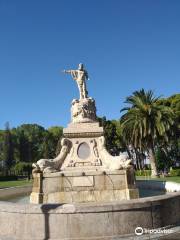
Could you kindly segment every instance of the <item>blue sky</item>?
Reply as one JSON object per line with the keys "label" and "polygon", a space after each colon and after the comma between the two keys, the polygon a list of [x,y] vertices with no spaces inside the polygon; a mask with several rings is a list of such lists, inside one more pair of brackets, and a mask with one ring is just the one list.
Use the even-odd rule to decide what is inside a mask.
{"label": "blue sky", "polygon": [[176,0],[171,1],[161,0],[54,0],[33,0],[29,1],[19,0],[0,0],[0,85],[1,89],[0,114],[0,128],[4,128],[5,122],[9,121],[12,128],[23,123],[36,123],[46,127],[57,125],[66,126],[70,120],[70,104],[72,99],[78,97],[78,91],[74,81],[69,76],[62,74],[61,69],[75,69],[80,62],[84,63],[89,73],[90,79],[87,84],[89,95],[96,99],[97,111],[98,116],[105,116],[109,119],[118,119],[120,115],[120,110],[124,105],[125,97],[129,95],[134,91],[142,88],[154,90],[156,95],[168,96],[180,92],[180,1]]}

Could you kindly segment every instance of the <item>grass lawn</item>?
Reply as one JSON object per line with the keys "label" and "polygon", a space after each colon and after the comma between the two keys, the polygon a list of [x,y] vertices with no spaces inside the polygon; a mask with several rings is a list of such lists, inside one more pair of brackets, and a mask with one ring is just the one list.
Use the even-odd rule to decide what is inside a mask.
{"label": "grass lawn", "polygon": [[9,187],[22,186],[31,185],[32,184],[32,180],[28,181],[29,180],[17,180],[15,181],[0,181],[0,188],[5,188]]}
{"label": "grass lawn", "polygon": [[147,180],[162,181],[172,181],[173,182],[180,183],[180,176],[174,176],[170,177],[172,176],[167,177],[153,178],[152,178],[148,176],[136,176],[136,179],[139,180]]}

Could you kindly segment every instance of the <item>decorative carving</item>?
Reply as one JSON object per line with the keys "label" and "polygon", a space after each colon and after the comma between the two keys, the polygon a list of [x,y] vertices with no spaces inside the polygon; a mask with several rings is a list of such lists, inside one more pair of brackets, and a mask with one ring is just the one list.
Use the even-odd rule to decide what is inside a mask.
{"label": "decorative carving", "polygon": [[72,101],[71,114],[72,121],[73,123],[90,122],[96,121],[96,111],[95,100],[92,98],[85,98],[87,99],[83,99],[79,100],[75,99]]}
{"label": "decorative carving", "polygon": [[71,146],[71,142],[67,139],[63,138],[61,141],[61,146],[62,146],[61,150],[59,154],[56,158],[52,159],[41,159],[32,165],[35,169],[34,168],[33,173],[38,172],[54,172],[59,171],[66,157],[70,150]]}
{"label": "decorative carving", "polygon": [[[76,133],[72,132],[71,134],[70,132],[68,133],[63,134],[66,136],[64,137],[71,138],[82,138],[86,137],[87,138],[98,137],[102,136],[102,133],[100,132],[89,132],[85,133],[85,132]],[[78,144],[77,142],[76,144]]]}
{"label": "decorative carving", "polygon": [[102,137],[99,137],[99,154],[102,161],[102,165],[103,165],[112,170],[126,169],[132,166],[131,165],[132,160],[128,158],[129,157],[123,155],[117,156],[113,156],[108,153],[105,146],[105,140],[104,136],[100,136]]}
{"label": "decorative carving", "polygon": [[101,166],[102,164],[102,163],[99,157],[99,153],[97,143],[95,139],[92,140],[93,146],[93,148],[94,154],[96,158],[93,164],[95,166]]}
{"label": "decorative carving", "polygon": [[91,154],[89,145],[85,142],[84,142],[80,144],[77,151],[77,154],[80,159],[87,159],[90,155]]}
{"label": "decorative carving", "polygon": [[33,173],[38,172],[44,172],[42,173],[61,171],[67,167],[100,166],[104,167],[104,169],[109,169],[113,170],[126,169],[131,167],[131,161],[128,157],[123,155],[117,156],[113,156],[108,153],[105,147],[105,142],[104,135],[100,137],[89,141],[90,145],[85,142],[80,143],[75,150],[73,146],[72,147],[72,142],[68,139],[63,138],[61,143],[62,147],[60,153],[56,158],[52,159],[40,159],[36,164],[32,164],[34,168]]}
{"label": "decorative carving", "polygon": [[70,152],[70,156],[73,157],[74,151],[74,147],[72,145]]}
{"label": "decorative carving", "polygon": [[67,128],[63,129],[63,133],[65,138],[62,139],[62,148],[59,154],[56,158],[52,159],[41,159],[35,164],[33,164],[34,169],[33,172],[47,172],[62,171],[68,169],[68,167],[76,167],[97,166],[106,169],[118,170],[119,169],[127,168],[130,166],[131,160],[127,157],[123,155],[117,156],[115,157],[110,155],[107,151],[105,147],[105,140],[103,136],[103,127],[100,127],[96,116],[96,111],[95,100],[87,95],[86,82],[88,78],[88,72],[84,69],[83,64],[79,64],[78,70],[68,70],[63,72],[70,73],[73,78],[77,83],[79,89],[80,95],[80,99],[75,99],[72,101],[71,112],[71,122]]}
{"label": "decorative carving", "polygon": [[97,147],[97,143],[95,139],[92,140],[93,146],[94,155],[98,158],[99,158],[98,148]]}
{"label": "decorative carving", "polygon": [[75,165],[75,163],[72,159],[68,165],[68,167],[74,167]]}

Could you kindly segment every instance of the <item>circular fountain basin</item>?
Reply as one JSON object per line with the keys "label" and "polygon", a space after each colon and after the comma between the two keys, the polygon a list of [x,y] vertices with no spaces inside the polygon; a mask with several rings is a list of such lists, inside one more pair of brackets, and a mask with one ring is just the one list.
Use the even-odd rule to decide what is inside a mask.
{"label": "circular fountain basin", "polygon": [[[6,238],[15,239],[31,239],[35,240],[52,239],[52,240],[59,239],[114,239],[125,234],[133,234],[136,227],[140,227],[148,229],[154,229],[169,226],[176,226],[180,221],[180,192],[175,192],[162,195],[136,199],[119,201],[99,204],[95,203],[63,204],[23,204],[4,202],[0,202],[0,239]],[[137,185],[143,183],[138,181]]]}

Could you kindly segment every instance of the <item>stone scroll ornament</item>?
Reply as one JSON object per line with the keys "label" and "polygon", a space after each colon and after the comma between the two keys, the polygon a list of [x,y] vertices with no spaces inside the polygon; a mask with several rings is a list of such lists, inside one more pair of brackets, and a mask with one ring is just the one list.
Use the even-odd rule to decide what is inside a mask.
{"label": "stone scroll ornament", "polygon": [[[104,166],[104,169],[116,170],[125,169],[132,167],[131,163],[133,161],[126,156],[122,155],[118,156],[114,156],[110,155],[106,149],[105,144],[105,140],[104,136],[100,136],[102,137],[99,137],[97,143],[95,142],[93,150],[94,150],[98,161],[102,162],[101,163],[100,165]],[[66,158],[69,153],[71,154],[72,149],[73,149],[71,141],[67,139],[63,138],[61,142],[62,147],[60,152],[58,156],[56,158],[52,159],[40,159],[37,163],[33,163],[33,173],[43,172],[44,173],[50,173],[64,170],[61,168]]]}
{"label": "stone scroll ornament", "polygon": [[71,148],[71,142],[67,139],[63,138],[61,141],[61,146],[62,146],[61,150],[59,154],[56,158],[52,159],[41,159],[36,162],[38,163],[33,163],[33,173],[44,172],[42,173],[51,172],[55,172],[60,171],[60,169],[65,159]]}
{"label": "stone scroll ornament", "polygon": [[128,158],[129,157],[123,155],[115,156],[110,155],[106,149],[105,144],[105,140],[104,136],[100,136],[98,140],[100,141],[98,143],[99,147],[99,156],[102,162],[102,165],[109,169],[114,170],[126,169],[132,167],[131,162],[132,164],[132,160]]}

